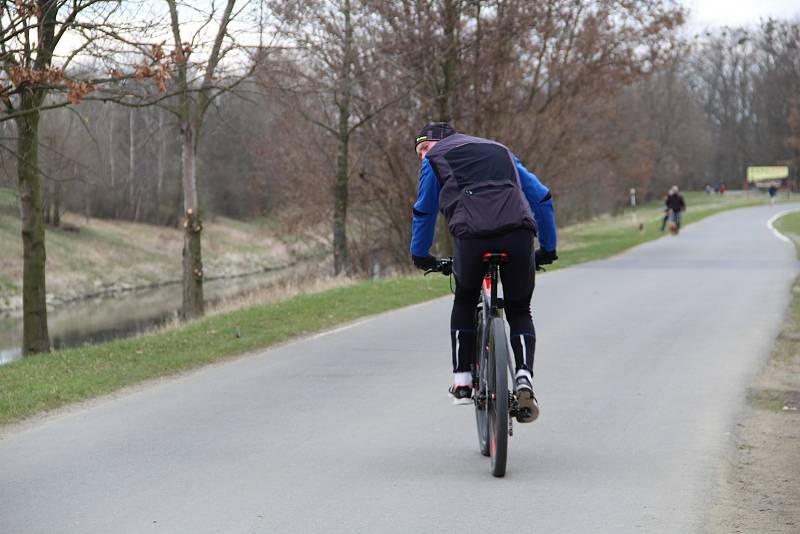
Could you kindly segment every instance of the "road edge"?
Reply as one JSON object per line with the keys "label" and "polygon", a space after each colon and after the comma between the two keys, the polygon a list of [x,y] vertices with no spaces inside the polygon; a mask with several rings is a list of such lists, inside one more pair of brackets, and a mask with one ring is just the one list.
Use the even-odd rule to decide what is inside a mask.
{"label": "road edge", "polygon": [[[749,385],[747,391],[747,402],[732,432],[732,438],[716,469],[713,490],[705,524],[705,531],[716,534],[763,532],[792,534],[800,529],[800,413],[800,299],[800,275],[791,284],[792,297],[783,318],[780,331],[768,358]],[[800,210],[796,208],[777,213],[768,220],[766,226],[779,239],[794,245],[800,256],[800,238],[793,238],[782,233],[774,225],[782,217]]]}

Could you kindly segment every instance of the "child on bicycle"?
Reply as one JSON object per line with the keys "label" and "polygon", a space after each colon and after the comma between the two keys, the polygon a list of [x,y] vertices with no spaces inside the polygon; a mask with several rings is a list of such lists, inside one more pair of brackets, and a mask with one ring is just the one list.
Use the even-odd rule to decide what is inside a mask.
{"label": "child on bicycle", "polygon": [[[451,346],[454,378],[449,393],[457,404],[468,404],[473,394],[472,370],[476,348],[475,312],[485,268],[481,260],[485,252],[507,252],[512,262],[502,265],[501,270],[506,315],[510,326],[511,343],[516,365],[515,379],[522,415],[518,416],[519,422],[530,422],[538,418],[539,408],[533,389],[533,368],[536,337],[530,306],[535,283],[535,267],[557,261],[557,240],[551,192],[520,161],[507,147],[495,141],[457,133],[447,122],[428,123],[415,137],[415,150],[421,161],[418,197],[413,207],[411,250],[412,260],[419,269],[428,270],[436,267],[436,260],[429,253],[434,237],[438,210],[445,216],[454,244],[453,271],[457,282],[451,317]],[[541,248],[532,250],[537,230]]]}

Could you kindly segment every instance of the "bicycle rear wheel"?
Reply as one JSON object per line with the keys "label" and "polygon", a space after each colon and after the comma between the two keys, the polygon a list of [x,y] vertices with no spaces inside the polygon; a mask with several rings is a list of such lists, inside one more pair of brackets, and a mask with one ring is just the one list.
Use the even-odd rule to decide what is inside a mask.
{"label": "bicycle rear wheel", "polygon": [[496,477],[503,477],[506,471],[508,439],[508,376],[507,365],[509,354],[503,318],[495,317],[491,319],[490,325],[487,370],[489,391],[487,397],[487,411],[489,418],[489,429],[490,451],[492,474]]}
{"label": "bicycle rear wheel", "polygon": [[475,409],[476,421],[479,444],[479,450],[483,456],[490,456],[489,423],[489,419],[487,407],[488,390],[487,355],[487,350],[485,350],[484,335],[485,326],[483,322],[482,314],[479,313],[477,321],[476,364],[475,374],[476,380]]}

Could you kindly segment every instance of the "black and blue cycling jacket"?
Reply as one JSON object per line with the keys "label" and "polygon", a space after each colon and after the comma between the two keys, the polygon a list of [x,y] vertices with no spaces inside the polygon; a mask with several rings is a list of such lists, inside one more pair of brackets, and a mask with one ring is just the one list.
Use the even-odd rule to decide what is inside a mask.
{"label": "black and blue cycling jacket", "polygon": [[413,208],[411,251],[412,256],[424,257],[428,255],[434,239],[437,211],[442,211],[447,221],[450,232],[457,238],[486,237],[503,234],[519,228],[528,228],[537,233],[541,248],[555,252],[557,244],[556,229],[551,192],[521,162],[507,147],[494,141],[455,133],[438,142],[427,154],[420,167],[418,196]]}

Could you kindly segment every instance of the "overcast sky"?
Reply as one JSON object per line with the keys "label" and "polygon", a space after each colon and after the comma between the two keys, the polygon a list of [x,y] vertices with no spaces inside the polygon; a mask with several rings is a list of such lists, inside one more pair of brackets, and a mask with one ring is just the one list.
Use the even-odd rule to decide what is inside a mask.
{"label": "overcast sky", "polygon": [[800,18],[800,0],[681,0],[691,11],[688,25],[698,27],[721,26],[756,25],[760,19],[765,19],[771,16],[775,18]]}

